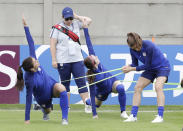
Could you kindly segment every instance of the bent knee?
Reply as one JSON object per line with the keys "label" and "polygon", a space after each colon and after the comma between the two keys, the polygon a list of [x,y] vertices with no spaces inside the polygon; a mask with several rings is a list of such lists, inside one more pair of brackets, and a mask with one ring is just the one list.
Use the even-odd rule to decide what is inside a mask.
{"label": "bent knee", "polygon": [[161,87],[157,88],[159,87],[155,87],[155,91],[158,92],[163,92],[163,88],[159,88]]}
{"label": "bent knee", "polygon": [[55,86],[56,90],[60,92],[66,91],[66,90],[65,86],[59,83],[56,83]]}
{"label": "bent knee", "polygon": [[136,94],[137,93],[141,93],[143,89],[143,88],[139,86],[135,86],[134,90]]}

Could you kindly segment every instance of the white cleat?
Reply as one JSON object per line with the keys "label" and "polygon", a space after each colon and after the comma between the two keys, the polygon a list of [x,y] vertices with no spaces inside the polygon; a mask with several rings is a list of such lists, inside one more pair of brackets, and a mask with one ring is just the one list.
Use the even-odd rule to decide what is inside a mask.
{"label": "white cleat", "polygon": [[163,118],[161,116],[157,115],[156,118],[150,123],[162,123],[163,122]]}
{"label": "white cleat", "polygon": [[68,125],[68,120],[64,119],[62,121],[62,125]]}
{"label": "white cleat", "polygon": [[92,113],[92,110],[90,105],[86,105],[85,103],[85,113]]}
{"label": "white cleat", "polygon": [[94,115],[96,116],[93,116],[93,119],[98,119],[98,115]]}
{"label": "white cleat", "polygon": [[131,114],[127,119],[122,122],[133,122],[137,121],[137,117],[133,117],[133,114]]}
{"label": "white cleat", "polygon": [[127,118],[126,119],[129,117],[127,113],[125,112],[127,111],[123,111],[120,116],[123,118]]}

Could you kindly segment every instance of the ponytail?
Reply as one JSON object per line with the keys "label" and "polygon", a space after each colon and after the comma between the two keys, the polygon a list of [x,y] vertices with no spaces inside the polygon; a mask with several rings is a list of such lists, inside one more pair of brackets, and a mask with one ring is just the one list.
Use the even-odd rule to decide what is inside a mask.
{"label": "ponytail", "polygon": [[24,60],[21,66],[19,66],[17,74],[17,81],[15,87],[16,87],[18,91],[22,91],[24,87],[24,85],[23,72],[21,68],[25,69],[23,70],[27,72],[32,72],[31,69],[32,67],[33,69],[33,64],[32,57],[29,57],[25,59]]}
{"label": "ponytail", "polygon": [[[86,78],[88,79],[87,80],[89,84],[93,83],[95,79],[95,76],[90,76]],[[91,70],[88,70],[86,74],[87,75],[91,75],[95,73]]]}
{"label": "ponytail", "polygon": [[23,67],[21,66],[19,66],[17,74],[17,81],[15,87],[16,87],[18,91],[22,91],[24,87],[24,81],[23,76],[23,72],[21,68]]}

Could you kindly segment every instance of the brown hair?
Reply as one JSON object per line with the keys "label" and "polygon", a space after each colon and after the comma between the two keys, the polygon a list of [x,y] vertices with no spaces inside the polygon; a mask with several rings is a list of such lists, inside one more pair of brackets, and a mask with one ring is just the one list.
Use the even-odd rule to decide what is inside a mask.
{"label": "brown hair", "polygon": [[22,91],[24,87],[24,85],[23,72],[21,68],[23,68],[25,71],[30,72],[31,72],[31,68],[33,68],[33,66],[32,57],[29,57],[24,60],[22,65],[20,66],[19,66],[17,74],[17,81],[15,87],[16,87],[18,91]]}
{"label": "brown hair", "polygon": [[[95,67],[94,66],[95,62],[93,61],[91,61],[93,60],[88,57],[84,59],[84,63],[85,65],[88,69],[87,73],[86,74],[86,75],[90,75],[94,74],[93,70]],[[94,82],[95,76],[90,76],[86,78],[88,79],[87,80],[89,83],[90,84]]]}
{"label": "brown hair", "polygon": [[128,44],[131,48],[134,44],[136,47],[137,48],[141,49],[142,45],[142,40],[140,36],[136,33],[135,32],[131,32],[127,34],[127,38],[128,36],[127,41]]}
{"label": "brown hair", "polygon": [[95,69],[94,68],[95,61],[93,60],[88,56],[88,57],[84,59],[84,63],[87,68],[91,70]]}
{"label": "brown hair", "polygon": [[94,82],[95,78],[95,76],[88,76],[89,75],[93,75],[94,74],[93,70],[88,70],[86,74],[88,77],[87,78],[88,83],[90,84]]}

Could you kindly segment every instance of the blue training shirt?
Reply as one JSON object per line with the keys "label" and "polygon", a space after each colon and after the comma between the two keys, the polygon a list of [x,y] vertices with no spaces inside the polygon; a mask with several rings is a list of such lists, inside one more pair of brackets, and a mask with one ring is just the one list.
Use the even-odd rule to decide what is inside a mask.
{"label": "blue training shirt", "polygon": [[[100,94],[106,94],[111,93],[113,84],[116,80],[119,80],[115,77],[112,77],[112,78],[105,80],[94,85],[89,86],[90,90],[90,94],[92,107],[93,116],[94,116],[98,113],[96,113],[95,100],[95,96],[96,92],[100,92]],[[95,55],[95,54],[90,38],[88,31],[88,29],[86,28],[84,28],[84,32],[87,46],[88,47],[89,55]],[[105,74],[96,75],[95,78],[94,82],[107,78],[112,76],[112,74],[110,73],[103,73]],[[98,73],[107,71],[101,63],[99,63],[98,68],[92,71],[94,71],[94,73]]]}
{"label": "blue training shirt", "polygon": [[[25,120],[30,120],[30,112],[32,101],[32,94],[33,94],[35,98],[39,105],[40,104],[45,104],[52,100],[53,88],[54,84],[55,86],[56,81],[46,73],[42,67],[40,65],[37,72],[25,72],[24,78],[26,87],[26,101],[25,116]],[[36,59],[37,59],[35,53],[34,41],[33,40],[28,27],[24,27],[25,32],[29,47],[29,50],[30,56]]]}
{"label": "blue training shirt", "polygon": [[[97,88],[96,90],[102,94],[110,93],[112,90],[113,83],[117,80],[119,80],[115,77],[112,77],[112,78],[105,80],[96,84],[97,85],[96,89]],[[88,31],[88,29],[86,28],[84,28],[84,32],[86,40],[87,48],[88,46],[89,55],[95,55],[95,54],[90,38]],[[101,80],[112,76],[112,74],[110,73],[103,73],[105,74],[100,74],[95,76],[95,82]],[[100,63],[99,62],[98,68],[94,70],[93,69],[94,73],[98,73],[107,71],[104,66]]]}
{"label": "blue training shirt", "polygon": [[[140,51],[136,51],[130,48],[131,58],[132,56],[132,62],[131,66],[136,68],[137,71],[146,70],[170,70],[170,66],[169,62],[165,57],[158,47],[155,44],[148,40],[143,40],[142,43],[142,47]],[[145,65],[140,65],[139,67],[138,60],[139,60]]]}

